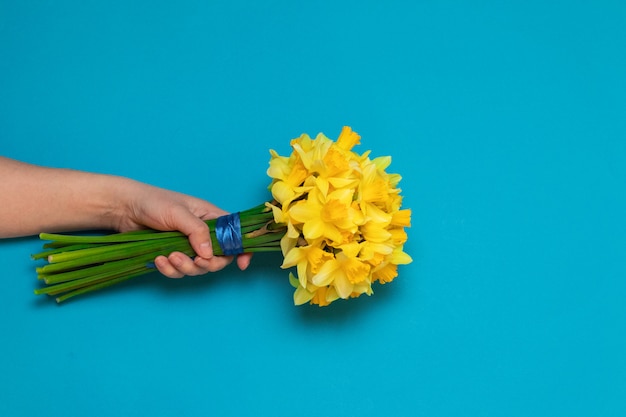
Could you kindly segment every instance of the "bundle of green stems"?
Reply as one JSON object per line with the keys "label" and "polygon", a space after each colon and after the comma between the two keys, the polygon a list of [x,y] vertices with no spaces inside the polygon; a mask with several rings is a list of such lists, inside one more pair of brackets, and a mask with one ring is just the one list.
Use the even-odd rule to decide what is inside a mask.
{"label": "bundle of green stems", "polygon": [[[197,256],[188,240],[187,236],[179,232],[164,232],[149,229],[122,233],[99,235],[40,234],[40,239],[47,241],[42,252],[32,255],[32,259],[48,261],[45,265],[37,268],[37,275],[46,285],[35,290],[35,294],[46,294],[56,297],[56,301],[60,303],[70,298],[107,287],[133,278],[156,271],[153,262],[156,257],[162,255],[166,256],[173,252],[181,252],[191,257]],[[285,225],[275,223],[271,208],[264,203],[253,208],[239,213],[240,219],[243,251],[248,253],[257,252],[280,251],[280,241],[286,231]],[[215,234],[216,218],[205,221],[209,225],[214,255],[224,255]]]}

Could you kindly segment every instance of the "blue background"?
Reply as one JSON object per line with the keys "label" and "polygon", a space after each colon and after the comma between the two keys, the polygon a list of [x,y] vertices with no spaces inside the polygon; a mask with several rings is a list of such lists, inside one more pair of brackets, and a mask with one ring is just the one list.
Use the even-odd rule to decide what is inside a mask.
{"label": "blue background", "polygon": [[230,268],[206,277],[169,280],[156,275],[62,305],[31,293],[37,285],[31,254],[42,245],[35,237],[0,241],[2,296],[0,307],[0,416],[232,416],[255,415],[296,416],[555,416],[624,416],[626,405],[626,2],[598,1],[281,2],[13,1],[0,0],[0,154],[32,163],[122,175],[201,197],[231,211],[247,208],[266,199],[268,148],[287,154],[289,140],[305,132],[336,137],[344,123],[363,135],[360,150],[394,157],[390,171],[401,173],[405,205],[414,211],[406,249],[415,259],[391,285],[375,287],[375,295],[324,308],[292,306],[292,289],[276,255],[257,255],[249,272]]}

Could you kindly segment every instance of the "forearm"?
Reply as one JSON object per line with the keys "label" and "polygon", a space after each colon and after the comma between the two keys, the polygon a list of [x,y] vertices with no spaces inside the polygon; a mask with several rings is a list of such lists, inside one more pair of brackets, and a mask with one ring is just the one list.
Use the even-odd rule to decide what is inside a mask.
{"label": "forearm", "polygon": [[50,232],[103,228],[107,229],[115,228],[124,209],[124,201],[132,192],[135,182],[125,178],[70,170],[39,167],[0,157],[0,195],[2,199],[0,206],[0,237],[10,237],[30,235],[45,231]]}

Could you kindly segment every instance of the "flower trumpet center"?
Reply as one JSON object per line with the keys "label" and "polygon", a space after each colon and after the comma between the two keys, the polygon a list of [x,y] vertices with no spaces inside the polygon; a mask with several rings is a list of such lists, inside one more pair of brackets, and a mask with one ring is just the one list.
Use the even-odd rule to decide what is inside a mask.
{"label": "flower trumpet center", "polygon": [[347,278],[352,284],[356,284],[364,281],[368,276],[370,270],[370,266],[356,259],[347,259],[343,264],[343,268]]}
{"label": "flower trumpet center", "polygon": [[334,199],[329,199],[326,203],[322,208],[320,216],[323,221],[327,223],[333,223],[337,222],[341,220],[345,220],[348,216],[348,207],[344,204],[338,200]]}

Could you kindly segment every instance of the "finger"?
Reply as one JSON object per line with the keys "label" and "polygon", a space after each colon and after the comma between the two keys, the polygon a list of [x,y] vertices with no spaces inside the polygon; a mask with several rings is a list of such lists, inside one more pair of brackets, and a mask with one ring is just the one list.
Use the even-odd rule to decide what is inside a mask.
{"label": "finger", "polygon": [[231,256],[214,256],[213,258],[207,259],[199,257],[195,258],[194,262],[198,267],[203,269],[206,272],[216,272],[226,267],[235,259]]}
{"label": "finger", "polygon": [[170,278],[183,278],[184,274],[177,270],[170,262],[167,257],[163,256],[158,256],[154,261],[156,267],[159,272],[164,275]]}
{"label": "finger", "polygon": [[188,236],[189,242],[196,253],[203,258],[208,259],[213,257],[213,252],[208,225],[202,220],[182,206],[177,208],[173,218],[175,222],[172,227]]}
{"label": "finger", "polygon": [[252,253],[245,253],[237,256],[237,264],[240,270],[246,270],[249,266],[251,262],[252,257]]}
{"label": "finger", "polygon": [[186,276],[195,276],[204,274],[209,271],[199,266],[188,256],[182,253],[178,252],[172,252],[167,258],[170,263],[178,272]]}

